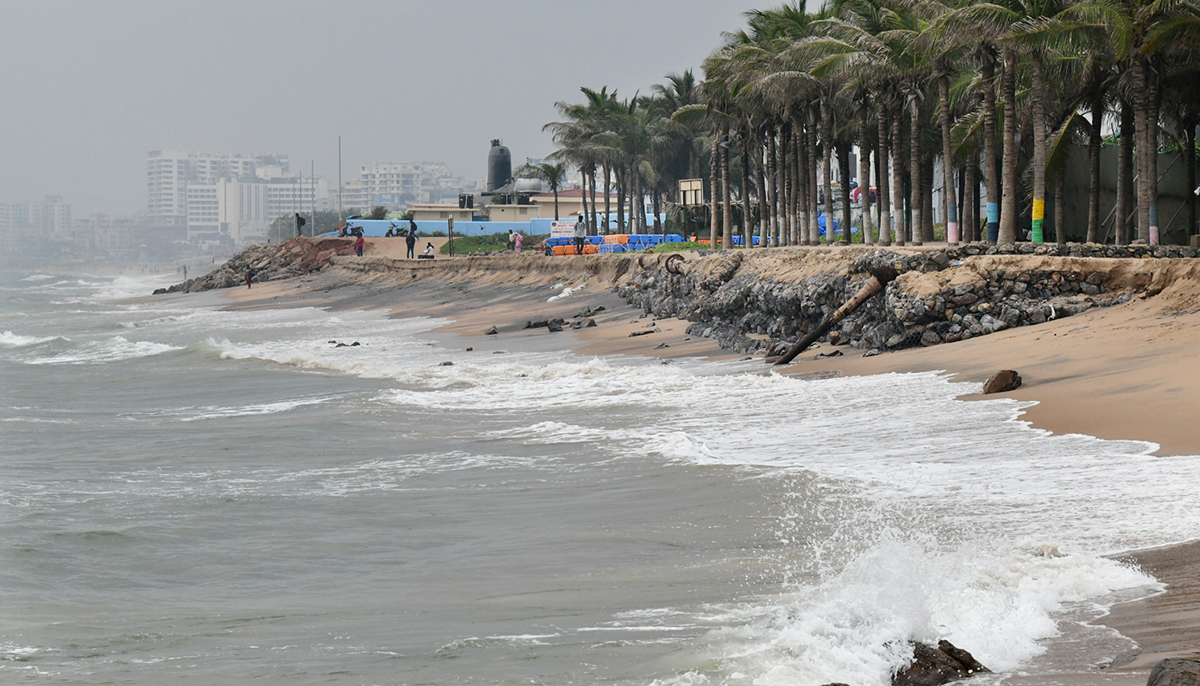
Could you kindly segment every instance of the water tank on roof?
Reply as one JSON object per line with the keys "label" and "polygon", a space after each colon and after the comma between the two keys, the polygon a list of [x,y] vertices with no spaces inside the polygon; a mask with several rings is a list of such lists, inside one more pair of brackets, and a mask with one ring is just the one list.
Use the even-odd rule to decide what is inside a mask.
{"label": "water tank on roof", "polygon": [[506,184],[512,175],[512,167],[511,154],[508,148],[502,145],[500,139],[493,139],[488,157],[488,168],[486,190],[491,192]]}

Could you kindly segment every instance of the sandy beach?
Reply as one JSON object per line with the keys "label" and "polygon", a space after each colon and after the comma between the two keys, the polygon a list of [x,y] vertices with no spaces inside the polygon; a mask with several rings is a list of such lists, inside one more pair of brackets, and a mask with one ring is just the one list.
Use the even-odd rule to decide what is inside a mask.
{"label": "sandy beach", "polygon": [[[864,357],[861,351],[842,346],[843,356],[818,360],[814,356],[831,348],[828,344],[804,353],[781,373],[815,376],[944,371],[959,381],[980,382],[999,369],[1017,369],[1024,385],[1006,396],[1036,403],[1024,416],[1033,426],[1057,433],[1081,433],[1106,438],[1153,442],[1161,459],[1185,459],[1200,454],[1200,434],[1191,423],[1194,408],[1200,407],[1200,358],[1194,341],[1200,340],[1200,282],[1187,278],[1145,293],[1125,304],[960,342]],[[418,274],[415,263],[406,275],[368,276],[336,267],[301,278],[220,292],[228,307],[239,309],[312,306],[340,309],[386,309],[396,317],[428,316],[449,320],[433,333],[449,348],[507,352],[569,350],[581,355],[640,355],[664,360],[689,356],[723,360],[746,358],[720,349],[715,341],[686,334],[688,322],[676,319],[657,320],[628,305],[611,290],[613,274],[597,267],[597,258],[556,258],[551,269],[538,255],[504,260],[526,260],[489,273],[487,269],[446,277],[447,261],[439,258],[440,277]],[[1103,622],[1138,643],[1138,650],[1114,657],[1102,674],[1080,674],[1072,683],[1142,683],[1153,664],[1165,656],[1200,657],[1200,542],[1121,555],[1167,584],[1164,594],[1116,606]],[[557,317],[567,320],[567,330],[558,334],[525,323]],[[571,331],[570,321],[582,312],[597,325]],[[499,333],[484,335],[493,326]]]}

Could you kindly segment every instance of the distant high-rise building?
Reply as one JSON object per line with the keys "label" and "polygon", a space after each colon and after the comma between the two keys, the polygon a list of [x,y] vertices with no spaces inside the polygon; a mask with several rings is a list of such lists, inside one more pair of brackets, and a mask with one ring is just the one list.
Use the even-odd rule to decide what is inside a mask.
{"label": "distant high-rise building", "polygon": [[439,162],[377,162],[360,167],[360,179],[349,181],[343,188],[343,207],[364,210],[380,205],[395,208],[411,203],[427,203],[454,200],[460,192],[479,190],[479,182],[468,182],[463,178],[453,176],[446,164]]}
{"label": "distant high-rise building", "polygon": [[318,177],[315,181],[290,172],[288,155],[215,154],[157,150],[149,152],[147,160],[148,194],[147,210],[150,221],[158,226],[185,229],[189,241],[198,242],[229,240],[239,243],[265,238],[267,226],[276,218],[296,212],[307,212],[324,203],[328,192],[327,180]]}
{"label": "distant high-rise building", "polygon": [[19,251],[23,245],[27,247],[32,243],[48,240],[63,239],[69,236],[72,227],[71,214],[71,205],[65,202],[63,196],[45,196],[41,202],[0,202],[0,247],[6,252]]}

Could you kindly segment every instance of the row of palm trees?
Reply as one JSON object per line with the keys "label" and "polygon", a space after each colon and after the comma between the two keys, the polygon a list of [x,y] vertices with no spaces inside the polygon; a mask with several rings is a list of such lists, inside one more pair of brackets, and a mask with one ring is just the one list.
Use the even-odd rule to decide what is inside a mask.
{"label": "row of palm trees", "polygon": [[[628,225],[624,213],[626,198],[652,198],[655,218],[680,178],[697,178],[708,165],[711,239],[731,248],[736,222],[747,246],[756,233],[763,246],[820,243],[827,209],[839,205],[843,241],[851,235],[850,158],[858,150],[857,180],[862,188],[860,234],[864,242],[920,244],[934,239],[934,168],[941,171],[945,239],[1013,243],[1026,226],[1033,242],[1046,241],[1046,197],[1063,189],[1069,149],[1086,145],[1089,162],[1088,241],[1159,243],[1158,152],[1173,141],[1186,155],[1189,188],[1195,188],[1195,137],[1200,111],[1200,0],[999,0],[982,4],[947,0],[835,0],[812,12],[802,0],[771,10],[751,11],[745,29],[731,34],[703,64],[705,79],[698,83],[690,72],[670,76],[649,95],[623,100],[606,89],[583,89],[584,103],[557,103],[563,120],[547,125],[560,149],[554,155],[580,171],[594,199],[600,174],[606,227],[611,189],[617,189],[618,230],[646,228],[645,202],[635,202]],[[1106,122],[1118,149],[1117,192],[1111,219],[1101,216],[1100,160]],[[1056,202],[1055,239],[1064,242],[1063,202]],[[1188,233],[1196,230],[1195,196],[1188,200]],[[833,184],[835,160],[842,182]]]}

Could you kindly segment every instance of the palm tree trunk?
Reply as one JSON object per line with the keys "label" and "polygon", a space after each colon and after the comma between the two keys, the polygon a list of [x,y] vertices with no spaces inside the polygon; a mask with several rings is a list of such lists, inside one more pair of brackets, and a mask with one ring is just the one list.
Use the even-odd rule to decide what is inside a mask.
{"label": "palm tree trunk", "polygon": [[1149,158],[1147,154],[1150,147],[1148,132],[1148,111],[1149,107],[1148,88],[1148,69],[1145,58],[1139,55],[1135,57],[1134,109],[1136,134],[1136,148],[1138,159],[1138,181],[1137,186],[1138,208],[1137,230],[1139,239],[1150,242],[1150,208],[1153,203],[1149,182]]}
{"label": "palm tree trunk", "polygon": [[922,161],[921,170],[921,233],[922,241],[926,243],[933,241],[933,191],[934,161],[932,157],[927,157]]}
{"label": "palm tree trunk", "polygon": [[805,128],[805,143],[809,165],[807,174],[810,183],[805,190],[807,197],[809,217],[808,231],[810,244],[816,246],[820,241],[818,219],[818,185],[819,159],[817,149],[817,125],[815,117],[819,109],[811,105],[808,109],[808,122]]}
{"label": "palm tree trunk", "polygon": [[612,171],[609,162],[605,161],[603,164],[603,169],[605,181],[604,186],[604,228],[603,232],[606,236],[610,232],[611,222],[611,206],[610,208],[611,195]]}
{"label": "palm tree trunk", "polygon": [[[1092,124],[1089,130],[1089,210],[1086,242],[1093,243],[1099,242],[1100,230],[1100,160],[1102,141],[1102,125],[1104,109],[1104,90],[1097,85],[1093,91],[1091,106]],[[1061,232],[1056,224],[1056,235]]]}
{"label": "palm tree trunk", "polygon": [[949,98],[949,91],[950,83],[948,74],[942,74],[938,80],[940,108],[939,114],[942,136],[942,149],[946,213],[946,241],[952,245],[959,243],[958,214],[954,184],[950,103]]}
{"label": "palm tree trunk", "polygon": [[1032,241],[1036,244],[1044,242],[1044,222],[1046,187],[1045,177],[1047,148],[1045,114],[1045,91],[1042,70],[1043,56],[1040,50],[1034,49],[1032,53],[1032,78],[1031,101],[1033,137],[1033,165],[1032,174],[1033,178],[1032,227]]}
{"label": "palm tree trunk", "polygon": [[964,181],[962,230],[964,241],[973,242],[978,240],[979,224],[979,209],[976,204],[978,181],[977,177],[978,169],[978,155],[976,151],[968,156],[968,163],[964,166],[963,175]]}
{"label": "palm tree trunk", "polygon": [[1056,243],[1061,246],[1066,244],[1065,207],[1065,176],[1066,164],[1059,166],[1056,175],[1054,190],[1054,226]]}
{"label": "palm tree trunk", "polygon": [[905,207],[904,184],[904,165],[901,153],[903,149],[902,131],[903,113],[902,108],[897,108],[895,115],[892,119],[892,129],[891,142],[893,153],[892,168],[893,178],[892,189],[894,200],[893,222],[895,229],[895,245],[904,246],[906,242]]}
{"label": "palm tree trunk", "polygon": [[581,197],[582,207],[581,209],[584,220],[585,230],[591,225],[588,218],[588,201],[587,194],[589,186],[588,179],[588,175],[586,169],[581,168],[581,182],[582,180]]}
{"label": "palm tree trunk", "polygon": [[618,165],[616,170],[617,198],[617,233],[626,233],[625,215],[627,172],[623,165]]}
{"label": "palm tree trunk", "polygon": [[661,202],[661,189],[656,185],[653,191],[654,232],[665,236],[666,231],[665,226],[661,220],[662,209]]}
{"label": "palm tree trunk", "polygon": [[728,134],[729,130],[726,125],[722,132],[726,141],[725,145],[721,149],[722,198],[722,213],[723,227],[722,248],[727,250],[732,248],[732,209],[730,189],[730,163],[729,156],[730,146]]}
{"label": "palm tree trunk", "polygon": [[838,157],[839,171],[839,192],[841,203],[841,216],[842,236],[840,242],[849,245],[852,241],[852,210],[850,200],[850,190],[849,186],[850,178],[850,145],[836,145],[835,149]]}
{"label": "palm tree trunk", "polygon": [[999,178],[1000,166],[996,148],[996,112],[995,79],[995,61],[991,58],[983,60],[982,73],[984,88],[984,170],[987,204],[987,242],[994,244],[999,240],[1000,199],[1001,195]]}
{"label": "palm tree trunk", "polygon": [[1148,70],[1149,87],[1148,91],[1147,124],[1147,168],[1148,193],[1150,201],[1149,208],[1149,245],[1159,245],[1161,241],[1158,212],[1158,175],[1159,113],[1161,109],[1158,84],[1159,77],[1156,73]]}
{"label": "palm tree trunk", "polygon": [[763,247],[775,245],[774,238],[777,234],[776,226],[778,219],[777,209],[778,203],[778,173],[776,157],[776,148],[777,144],[774,127],[771,127],[768,137],[768,144],[766,148],[768,175],[767,197],[770,209],[766,234],[762,240]]}
{"label": "palm tree trunk", "polygon": [[756,158],[755,163],[757,201],[759,209],[759,220],[758,224],[759,242],[759,247],[766,247],[768,243],[768,229],[770,218],[767,183],[765,171],[764,154],[766,147],[765,139],[761,134],[756,142],[755,151]]}
{"label": "palm tree trunk", "polygon": [[791,172],[787,159],[787,153],[790,143],[790,139],[786,125],[780,125],[779,143],[776,150],[778,172],[780,185],[778,194],[779,216],[778,229],[775,242],[779,246],[786,246],[790,227],[790,199],[792,187]]}
{"label": "palm tree trunk", "polygon": [[1016,243],[1018,163],[1016,134],[1017,122],[1015,97],[1017,58],[1015,48],[1005,47],[1003,53],[1002,94],[1004,114],[1003,133],[1003,189],[998,242],[1009,244]]}
{"label": "palm tree trunk", "polygon": [[554,215],[555,221],[559,221],[559,211],[558,190],[557,185],[553,188],[554,202]]}
{"label": "palm tree trunk", "polygon": [[1187,204],[1188,226],[1186,233],[1187,240],[1197,232],[1197,195],[1193,191],[1196,187],[1196,121],[1189,118],[1184,124],[1186,158],[1188,162],[1186,170],[1187,178]]}
{"label": "palm tree trunk", "polygon": [[804,145],[800,134],[793,126],[789,134],[791,144],[788,157],[792,180],[792,190],[790,195],[791,209],[789,240],[790,245],[800,245],[804,227],[801,223],[801,212],[803,193],[803,187],[800,160],[800,152]]}
{"label": "palm tree trunk", "polygon": [[920,156],[920,133],[921,129],[919,103],[915,96],[908,101],[910,120],[910,180],[911,186],[910,197],[912,224],[911,238],[914,245],[922,245],[924,235],[923,218],[921,207],[923,197],[921,190],[922,167]]}
{"label": "palm tree trunk", "polygon": [[892,241],[891,215],[890,206],[891,202],[889,177],[890,145],[888,140],[887,121],[887,107],[880,96],[877,100],[877,114],[878,142],[876,158],[877,171],[879,179],[878,186],[878,198],[880,217],[878,243],[884,246],[889,246]]}
{"label": "palm tree trunk", "polygon": [[859,181],[860,203],[862,218],[862,240],[864,244],[872,243],[872,229],[870,193],[871,182],[870,175],[870,155],[869,124],[868,120],[869,106],[864,100],[860,112],[859,143]]}
{"label": "palm tree trunk", "polygon": [[824,162],[823,177],[824,196],[823,211],[826,221],[826,245],[834,245],[834,221],[831,210],[833,203],[833,198],[831,174],[832,160],[834,154],[833,137],[834,125],[832,112],[829,111],[828,103],[822,100],[821,107],[823,164]]}
{"label": "palm tree trunk", "polygon": [[714,127],[710,164],[710,248],[716,249],[717,243],[719,220],[719,207],[718,200],[719,192],[720,146],[719,129]]}
{"label": "palm tree trunk", "polygon": [[1130,242],[1128,229],[1130,217],[1133,212],[1134,198],[1133,185],[1134,167],[1133,152],[1136,134],[1135,118],[1132,105],[1125,101],[1121,101],[1121,110],[1118,153],[1117,190],[1114,224],[1115,241],[1117,245],[1126,245]]}
{"label": "palm tree trunk", "polygon": [[741,231],[744,248],[752,247],[751,213],[750,186],[750,137],[748,128],[742,128],[739,133],[741,141],[741,170],[742,174],[740,190],[743,216],[741,226]]}
{"label": "palm tree trunk", "polygon": [[798,215],[796,225],[797,243],[803,245],[809,244],[808,219],[809,210],[808,203],[808,195],[809,179],[807,139],[804,129],[803,123],[798,114],[793,114],[792,123],[793,137],[795,141],[797,186],[796,201]]}

